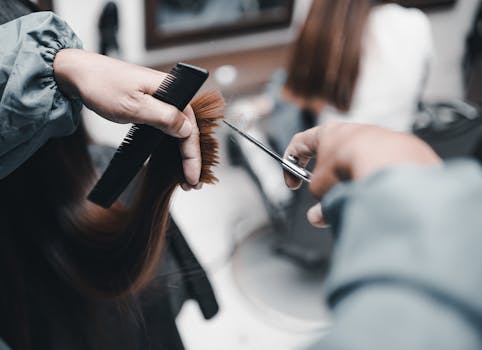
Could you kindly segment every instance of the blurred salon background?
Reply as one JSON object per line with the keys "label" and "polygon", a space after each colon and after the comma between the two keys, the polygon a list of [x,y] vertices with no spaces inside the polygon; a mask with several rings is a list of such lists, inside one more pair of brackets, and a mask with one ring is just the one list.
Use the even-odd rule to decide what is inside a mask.
{"label": "blurred salon background", "polygon": [[[165,71],[179,60],[209,69],[210,75],[204,89],[216,88],[222,92],[226,101],[226,118],[281,153],[291,137],[297,132],[333,118],[346,118],[357,122],[378,124],[416,134],[425,139],[444,157],[476,154],[482,127],[478,106],[482,101],[482,16],[479,0],[413,0],[373,3],[360,29],[361,57],[357,65],[358,73],[348,109],[336,98],[318,107],[305,98],[301,103],[297,92],[307,88],[296,76],[306,67],[328,67],[331,63],[316,63],[331,55],[330,34],[334,42],[349,43],[350,37],[339,38],[337,30],[324,34],[326,47],[318,45],[315,50],[300,40],[321,40],[317,35],[309,39],[309,33],[331,21],[334,28],[349,28],[353,23],[338,24],[336,5],[316,9],[317,0],[49,0],[37,1],[45,9],[52,9],[67,21],[82,40],[86,49]],[[175,193],[171,212],[186,239],[209,276],[220,306],[220,312],[211,320],[204,320],[196,302],[185,303],[176,320],[186,349],[307,349],[330,329],[330,317],[322,302],[323,278],[329,264],[332,241],[330,229],[316,230],[310,227],[305,217],[306,209],[314,202],[305,187],[295,193],[285,189],[280,165],[221,125],[217,132],[221,145],[221,162],[216,171],[220,183],[196,191]],[[117,147],[129,129],[128,125],[111,124],[84,108],[84,116],[95,142]],[[341,62],[333,79],[340,82]],[[308,55],[313,61],[302,62]]]}

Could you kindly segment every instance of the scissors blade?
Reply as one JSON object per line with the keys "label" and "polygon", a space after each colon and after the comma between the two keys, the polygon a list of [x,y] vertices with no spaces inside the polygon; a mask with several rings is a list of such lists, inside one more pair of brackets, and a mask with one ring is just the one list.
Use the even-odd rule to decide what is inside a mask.
{"label": "scissors blade", "polygon": [[254,138],[248,134],[247,134],[232,124],[225,120],[223,120],[224,123],[248,140],[257,146],[261,149],[266,153],[278,161],[282,163],[283,159],[280,155],[271,150],[259,141]]}
{"label": "scissors blade", "polygon": [[299,178],[307,182],[311,182],[311,178],[312,174],[304,168],[300,167],[295,163],[283,158],[279,155],[251,136],[225,120],[222,121],[239,134],[257,146],[281,164],[282,167],[289,172]]}

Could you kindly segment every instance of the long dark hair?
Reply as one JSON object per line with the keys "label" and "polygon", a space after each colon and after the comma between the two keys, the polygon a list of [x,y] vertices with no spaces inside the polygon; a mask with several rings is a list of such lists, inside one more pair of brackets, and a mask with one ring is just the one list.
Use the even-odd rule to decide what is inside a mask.
{"label": "long dark hair", "polygon": [[[117,202],[109,211],[88,202],[85,198],[95,179],[95,175],[87,148],[88,138],[82,125],[74,134],[68,137],[51,140],[30,159],[6,178],[0,181],[0,219],[2,230],[0,237],[0,276],[2,283],[0,290],[0,336],[17,349],[29,349],[28,321],[32,316],[26,308],[29,304],[28,295],[40,293],[33,298],[41,298],[42,293],[52,295],[65,290],[92,298],[108,298],[123,302],[149,284],[158,266],[169,216],[169,200],[176,185],[184,181],[178,141],[167,137],[152,155],[149,163],[140,179],[140,190],[130,209]],[[217,163],[217,142],[212,136],[215,120],[221,117],[219,95],[210,93],[192,103],[200,126],[203,159],[202,182],[211,183],[216,181],[210,168]],[[42,277],[42,281],[30,281],[31,276]]]}
{"label": "long dark hair", "polygon": [[376,2],[369,0],[314,0],[306,21],[292,50],[288,70],[288,78],[285,86],[289,93],[306,101],[320,100],[346,112],[350,107],[355,85],[358,77],[360,60],[362,52],[362,37],[370,8]]}
{"label": "long dark hair", "polygon": [[[53,300],[69,308],[76,308],[70,297],[76,295],[88,298],[102,298],[117,301],[121,304],[140,291],[149,284],[158,266],[169,218],[169,202],[171,195],[178,184],[184,182],[178,139],[166,136],[151,157],[148,165],[139,176],[139,188],[131,205],[126,206],[116,202],[110,210],[99,207],[86,200],[86,195],[94,183],[96,176],[88,150],[89,138],[82,124],[73,135],[50,140],[27,161],[0,182],[0,337],[15,349],[32,349],[32,325],[37,325],[39,315],[35,314],[39,305],[48,304],[47,300]],[[216,120],[222,117],[223,99],[217,92],[209,92],[196,98],[191,104],[195,113],[200,131],[202,160],[201,182],[212,183],[216,181],[211,169],[217,162],[217,143],[213,136]],[[19,2],[17,8],[12,0],[0,0],[2,18],[9,17],[3,9],[9,9],[10,20],[30,12],[30,8]]]}

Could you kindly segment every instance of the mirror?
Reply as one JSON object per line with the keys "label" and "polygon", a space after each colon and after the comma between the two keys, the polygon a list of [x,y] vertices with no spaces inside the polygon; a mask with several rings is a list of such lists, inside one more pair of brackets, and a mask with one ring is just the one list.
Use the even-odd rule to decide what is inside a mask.
{"label": "mirror", "polygon": [[146,46],[150,48],[169,46],[190,42],[250,33],[289,26],[291,22],[294,4],[294,0],[233,0],[229,1],[221,0],[145,0]]}

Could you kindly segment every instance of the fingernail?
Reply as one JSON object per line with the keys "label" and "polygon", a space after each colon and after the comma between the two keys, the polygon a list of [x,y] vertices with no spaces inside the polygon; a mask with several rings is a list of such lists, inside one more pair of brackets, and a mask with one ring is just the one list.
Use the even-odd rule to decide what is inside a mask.
{"label": "fingernail", "polygon": [[317,221],[321,220],[321,212],[318,206],[314,206],[310,208],[309,207],[307,214],[309,218],[313,221]]}
{"label": "fingernail", "polygon": [[186,137],[190,136],[190,135],[192,131],[192,123],[187,120],[185,120],[182,126],[179,131],[180,138],[181,137]]}
{"label": "fingernail", "polygon": [[298,164],[299,160],[299,158],[295,156],[291,155],[289,155],[288,157],[288,161],[289,160],[295,164]]}
{"label": "fingernail", "polygon": [[314,226],[320,228],[324,228],[329,226],[325,223],[320,203],[308,209],[307,214],[307,218],[310,223]]}

